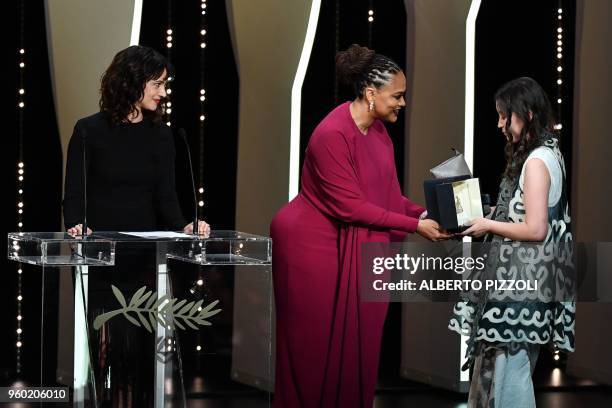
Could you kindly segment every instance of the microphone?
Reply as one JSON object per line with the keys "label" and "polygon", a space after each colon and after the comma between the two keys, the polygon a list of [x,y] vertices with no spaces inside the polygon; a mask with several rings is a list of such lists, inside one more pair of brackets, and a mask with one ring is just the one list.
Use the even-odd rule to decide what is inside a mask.
{"label": "microphone", "polygon": [[178,132],[185,144],[187,151],[189,165],[192,184],[192,188],[194,200],[194,210],[193,233],[195,235],[199,235],[198,216],[198,207],[197,198],[194,179],[194,174],[191,157],[190,149],[189,144],[187,140],[187,136],[186,132],[183,128],[179,128]]}
{"label": "microphone", "polygon": [[87,136],[85,128],[82,128],[81,136],[82,138],[82,143],[83,165],[82,171],[83,173],[83,191],[84,213],[82,225],[82,238],[85,239],[87,235],[87,190],[87,177],[86,154],[86,136]]}

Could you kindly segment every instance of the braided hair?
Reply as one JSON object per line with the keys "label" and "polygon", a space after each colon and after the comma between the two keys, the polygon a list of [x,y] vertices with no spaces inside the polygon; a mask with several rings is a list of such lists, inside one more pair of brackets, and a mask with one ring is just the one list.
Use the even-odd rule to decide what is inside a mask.
{"label": "braided hair", "polygon": [[379,88],[389,83],[394,75],[402,71],[398,64],[388,57],[375,53],[375,51],[368,48],[353,44],[347,50],[336,53],[336,71],[340,82],[352,88],[354,93],[355,98],[362,98],[364,89],[368,86],[372,86]]}
{"label": "braided hair", "polygon": [[504,113],[507,119],[504,131],[510,132],[512,113],[524,123],[518,142],[514,143],[510,137],[505,146],[506,166],[504,176],[513,179],[519,175],[526,159],[534,149],[544,144],[547,139],[554,136],[553,132],[554,119],[550,102],[544,90],[536,81],[528,77],[521,77],[505,84],[495,93],[495,101],[500,111]]}

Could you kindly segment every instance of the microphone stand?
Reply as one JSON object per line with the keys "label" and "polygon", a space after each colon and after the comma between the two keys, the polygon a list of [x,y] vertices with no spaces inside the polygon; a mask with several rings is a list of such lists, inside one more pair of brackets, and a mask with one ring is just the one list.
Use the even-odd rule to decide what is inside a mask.
{"label": "microphone stand", "polygon": [[198,207],[197,198],[194,179],[194,175],[189,144],[187,140],[187,136],[186,132],[183,128],[179,128],[178,132],[185,144],[187,151],[189,165],[192,184],[192,189],[194,201],[194,212],[193,231],[193,235],[199,235],[198,214]]}
{"label": "microphone stand", "polygon": [[86,133],[85,129],[82,129],[82,143],[83,147],[82,151],[83,157],[83,189],[84,215],[82,225],[82,239],[85,240],[87,236],[87,192],[87,177],[86,154]]}

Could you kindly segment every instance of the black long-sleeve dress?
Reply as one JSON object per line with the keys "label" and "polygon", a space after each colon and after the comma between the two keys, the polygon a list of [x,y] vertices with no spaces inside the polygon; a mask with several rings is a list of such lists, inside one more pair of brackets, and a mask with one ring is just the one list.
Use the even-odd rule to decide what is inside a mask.
{"label": "black long-sleeve dress", "polygon": [[181,213],[176,193],[174,164],[175,154],[174,142],[170,129],[164,125],[156,125],[147,119],[137,123],[127,123],[111,127],[105,113],[97,113],[77,121],[68,147],[63,208],[65,227],[69,228],[83,222],[83,145],[86,149],[87,175],[87,217],[88,227],[95,231],[147,231],[159,229],[182,230],[186,223]]}
{"label": "black long-sleeve dress", "polygon": [[[68,149],[63,207],[66,229],[83,222],[83,146],[85,146],[87,169],[87,224],[94,231],[147,231],[163,229],[182,230],[186,223],[181,213],[175,187],[175,149],[171,130],[166,125],[156,125],[146,118],[140,122],[110,126],[105,113],[98,113],[77,121]],[[100,387],[97,396],[105,404],[116,405],[120,399],[126,406],[129,399],[134,406],[152,406],[153,361],[149,356],[156,343],[156,337],[122,319],[115,319],[96,332],[89,332],[93,339],[92,354],[98,357],[92,362],[98,385],[111,374],[112,381],[121,385],[112,396]],[[146,242],[120,242],[116,249],[115,267],[89,267],[88,308],[89,328],[97,315],[118,307],[110,286],[117,286],[128,298],[142,285],[154,291],[157,279],[155,265],[155,244]]]}

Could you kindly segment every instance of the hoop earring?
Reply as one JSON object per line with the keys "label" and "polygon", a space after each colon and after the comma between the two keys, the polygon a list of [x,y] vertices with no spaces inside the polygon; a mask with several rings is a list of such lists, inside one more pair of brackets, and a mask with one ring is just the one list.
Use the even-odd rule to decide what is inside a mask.
{"label": "hoop earring", "polygon": [[368,110],[369,112],[373,110],[374,110],[374,101],[372,100],[369,101]]}

